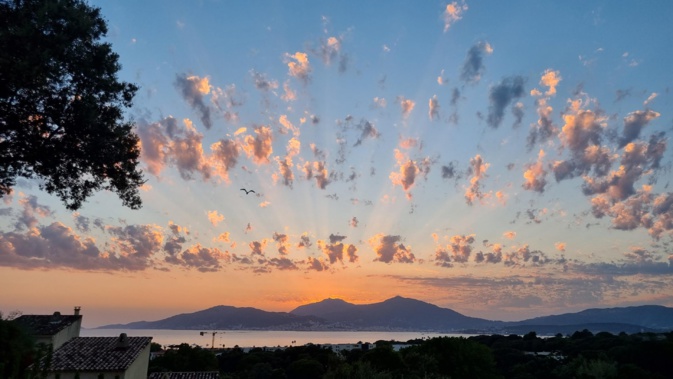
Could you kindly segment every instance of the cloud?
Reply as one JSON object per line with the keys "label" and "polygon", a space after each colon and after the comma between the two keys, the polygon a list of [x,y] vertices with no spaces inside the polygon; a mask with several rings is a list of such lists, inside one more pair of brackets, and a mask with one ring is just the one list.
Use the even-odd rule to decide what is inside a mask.
{"label": "cloud", "polygon": [[169,160],[177,167],[181,177],[185,180],[191,180],[194,173],[200,173],[204,179],[209,179],[211,175],[212,169],[208,160],[204,155],[202,143],[203,135],[197,132],[192,123],[189,119],[184,119],[185,131],[180,135],[174,137],[170,145],[170,153]]}
{"label": "cloud", "polygon": [[562,79],[559,71],[555,71],[551,69],[547,69],[543,74],[540,80],[539,84],[543,86],[549,87],[545,94],[547,96],[554,96],[556,93],[556,88],[559,83]]}
{"label": "cloud", "polygon": [[295,101],[297,97],[297,95],[290,85],[289,81],[287,81],[283,83],[283,94],[281,95],[281,99],[287,102]]}
{"label": "cloud", "polygon": [[488,194],[484,194],[481,190],[481,180],[487,175],[485,174],[490,165],[491,164],[485,162],[481,156],[478,154],[470,160],[470,167],[468,170],[468,175],[471,176],[470,180],[470,184],[465,193],[465,198],[468,205],[472,205],[475,200],[481,200],[488,196]]}
{"label": "cloud", "polygon": [[557,181],[572,178],[576,176],[589,174],[593,170],[594,175],[601,177],[608,174],[614,157],[610,149],[601,145],[607,126],[607,119],[599,111],[595,112],[591,110],[583,109],[583,103],[581,99],[569,101],[569,105],[562,117],[565,123],[559,134],[559,138],[563,147],[569,149],[571,155],[570,159],[556,162],[551,166]]}
{"label": "cloud", "polygon": [[78,213],[74,213],[73,216],[77,230],[84,233],[89,233],[91,229],[90,228],[90,219]]}
{"label": "cloud", "polygon": [[479,41],[468,50],[466,59],[462,66],[460,78],[466,83],[475,84],[480,81],[485,69],[483,62],[483,57],[492,53],[493,49],[489,43],[484,41]]}
{"label": "cloud", "polygon": [[188,268],[194,268],[201,272],[215,272],[222,268],[220,261],[230,262],[232,258],[229,253],[220,251],[218,248],[209,248],[196,244],[176,255],[167,257],[166,261],[172,264],[182,266]]}
{"label": "cloud", "polygon": [[472,245],[475,240],[475,234],[470,235],[455,235],[450,238],[449,243],[445,248],[441,247],[437,248],[435,252],[434,259],[436,265],[444,267],[452,267],[454,262],[457,263],[464,263],[468,262],[472,249]]}
{"label": "cloud", "polygon": [[385,235],[381,233],[370,238],[368,241],[370,245],[374,250],[377,257],[373,260],[385,263],[414,263],[416,259],[415,255],[410,251],[412,250],[400,242],[402,238],[398,235]]}
{"label": "cloud", "polygon": [[368,138],[375,139],[379,138],[380,134],[376,128],[373,124],[366,120],[362,120],[356,127],[362,132],[360,136],[354,145],[357,146],[361,145],[364,140]]}
{"label": "cloud", "polygon": [[49,225],[37,228],[33,228],[24,234],[9,232],[0,232],[0,266],[11,267],[28,270],[42,268],[67,268],[81,270],[142,270],[148,266],[147,256],[139,256],[133,255],[122,257],[101,252],[97,246],[94,239],[89,237],[83,238],[74,233],[72,229],[59,222],[55,222]]}
{"label": "cloud", "polygon": [[331,65],[332,62],[337,61],[339,62],[338,68],[340,73],[347,71],[349,58],[346,54],[342,53],[342,38],[338,37],[332,36],[325,39],[321,39],[319,48],[315,49],[309,49],[312,53],[320,57],[325,65]]}
{"label": "cloud", "polygon": [[317,187],[321,189],[325,189],[330,182],[328,172],[325,166],[325,161],[315,161],[313,162],[306,162],[302,168],[306,179],[309,180],[315,178]]}
{"label": "cloud", "polygon": [[243,98],[237,92],[235,84],[232,84],[225,87],[224,89],[217,87],[211,90],[211,101],[223,116],[226,121],[233,122],[238,120],[238,113],[233,110],[237,107],[242,106],[244,102]]}
{"label": "cloud", "polygon": [[187,76],[187,74],[176,74],[175,86],[179,89],[182,96],[192,107],[199,115],[200,119],[204,126],[208,129],[212,128],[211,109],[204,101],[203,96],[209,94],[211,88],[208,77],[201,78],[197,76]]}
{"label": "cloud", "polygon": [[164,168],[168,158],[170,142],[167,134],[171,136],[177,128],[177,120],[170,116],[155,123],[148,123],[141,119],[137,124],[137,133],[140,139],[141,153],[141,159],[145,164],[148,172],[158,177]]}
{"label": "cloud", "polygon": [[225,232],[220,234],[216,237],[217,242],[218,241],[227,243],[231,241],[229,232]]}
{"label": "cloud", "polygon": [[325,271],[329,269],[329,265],[327,264],[321,259],[320,258],[308,257],[307,261],[307,265],[309,270],[321,271]]}
{"label": "cloud", "polygon": [[277,242],[278,250],[279,254],[284,255],[288,255],[289,237],[285,234],[274,232],[273,236],[273,240]]}
{"label": "cloud", "polygon": [[658,97],[658,94],[655,92],[653,92],[642,104],[646,106],[656,98]]}
{"label": "cloud", "polygon": [[387,102],[385,98],[374,97],[371,106],[369,107],[373,109],[380,108],[386,108],[387,104]]}
{"label": "cloud", "polygon": [[357,228],[359,223],[358,218],[354,216],[349,222],[349,225],[352,227]]}
{"label": "cloud", "polygon": [[222,178],[225,182],[229,182],[229,172],[236,166],[239,155],[239,146],[236,141],[228,139],[222,139],[212,144],[210,148],[212,152],[211,159],[212,167],[217,175]]}
{"label": "cloud", "polygon": [[164,239],[161,228],[155,225],[127,225],[123,227],[113,226],[108,226],[106,230],[112,237],[110,244],[115,252],[122,257],[135,257],[139,260],[143,260],[150,257],[156,251],[160,250]]}
{"label": "cloud", "polygon": [[253,162],[259,165],[265,163],[269,163],[269,158],[273,152],[272,141],[273,141],[271,128],[265,126],[257,126],[254,131],[256,136],[249,135],[245,136],[243,145],[242,146],[248,157],[253,159]]}
{"label": "cloud", "polygon": [[503,255],[502,249],[503,251],[503,247],[500,243],[496,243],[491,245],[488,245],[492,251],[484,253],[485,252],[480,251],[475,254],[474,262],[478,263],[501,263]]}
{"label": "cloud", "polygon": [[295,262],[285,257],[280,257],[278,258],[273,258],[266,261],[266,263],[269,267],[277,269],[283,271],[288,271],[299,270]]}
{"label": "cloud", "polygon": [[528,244],[524,244],[510,252],[504,254],[503,261],[506,266],[521,266],[525,265],[530,264],[537,266],[543,265],[550,262],[550,261],[542,251],[538,250],[531,250]]}
{"label": "cloud", "polygon": [[347,237],[333,234],[330,234],[329,238],[329,242],[321,240],[317,241],[318,248],[325,254],[330,264],[333,264],[337,262],[344,263],[344,256],[351,263],[357,262],[359,258],[357,254],[357,248],[351,244],[343,244],[342,241]]}
{"label": "cloud", "polygon": [[507,231],[503,233],[503,237],[504,237],[511,240],[512,239],[516,238],[516,234],[518,234],[514,231]]}
{"label": "cloud", "polygon": [[543,160],[545,153],[542,149],[539,151],[537,163],[526,165],[526,169],[523,175],[525,180],[522,186],[525,190],[530,190],[541,193],[543,192],[546,184],[546,178],[547,172],[544,168],[543,164]]}
{"label": "cloud", "polygon": [[512,76],[504,79],[498,84],[494,86],[490,89],[489,98],[490,103],[487,124],[496,129],[501,123],[504,116],[504,109],[514,100],[520,98],[524,95],[524,79],[520,76]]}
{"label": "cloud", "polygon": [[253,256],[255,255],[264,256],[264,250],[267,244],[267,240],[265,239],[261,241],[254,241],[249,243],[249,246],[251,250],[250,255]]}
{"label": "cloud", "polygon": [[642,129],[651,121],[659,117],[660,113],[649,110],[630,112],[624,119],[624,126],[622,136],[620,140],[619,147],[623,147],[627,144],[633,141],[639,137]]}
{"label": "cloud", "polygon": [[48,206],[39,204],[36,196],[20,194],[19,203],[22,208],[22,211],[15,225],[16,229],[21,230],[24,226],[30,229],[38,225],[38,218],[35,216],[46,217],[50,217],[54,213]]}
{"label": "cloud", "polygon": [[437,97],[435,94],[433,97],[429,99],[429,108],[428,115],[430,120],[434,120],[439,118],[439,108],[440,108]]}
{"label": "cloud", "polygon": [[298,248],[308,248],[312,246],[312,244],[310,240],[310,237],[305,233],[300,236],[300,240],[297,245]]}
{"label": "cloud", "polygon": [[467,11],[468,7],[462,0],[460,4],[455,1],[447,4],[443,13],[444,27],[444,32],[448,31],[451,25],[452,25],[459,20],[462,19],[463,13]]}
{"label": "cloud", "polygon": [[565,252],[566,250],[566,243],[564,242],[556,242],[555,245],[556,250],[560,252]]}
{"label": "cloud", "polygon": [[[408,199],[413,198],[410,191],[414,184],[418,175],[422,174],[425,175],[429,172],[431,163],[427,158],[418,163],[412,160],[399,150],[395,148],[395,158],[400,171],[390,173],[389,177],[393,185],[398,185],[402,187],[405,192]],[[405,141],[404,139],[401,144]]]}
{"label": "cloud", "polygon": [[223,215],[219,213],[215,210],[211,211],[208,211],[207,214],[208,219],[210,223],[214,226],[216,226],[225,219],[224,215]]}
{"label": "cloud", "polygon": [[311,81],[310,74],[312,70],[309,62],[307,54],[300,52],[296,52],[294,55],[286,54],[289,75],[298,79],[305,84]]}
{"label": "cloud", "polygon": [[415,102],[409,99],[407,99],[401,96],[397,97],[397,102],[399,103],[401,110],[403,119],[408,117],[415,106]]}
{"label": "cloud", "polygon": [[[603,178],[584,177],[585,182],[582,187],[583,193],[587,195],[601,194],[604,193],[608,195],[611,200],[616,201],[623,200],[636,193],[635,184],[643,175],[651,173],[653,169],[657,169],[664,150],[657,147],[653,148],[650,143],[642,142],[631,142],[624,147],[620,165],[617,170],[613,170]],[[658,146],[658,141],[654,140],[654,145]]]}
{"label": "cloud", "polygon": [[285,114],[279,116],[278,122],[283,127],[279,130],[281,134],[287,134],[288,132],[292,132],[293,136],[297,137],[300,133],[298,128],[294,126]]}
{"label": "cloud", "polygon": [[551,139],[552,136],[558,133],[558,129],[553,123],[551,117],[553,109],[548,103],[549,98],[556,94],[556,87],[562,79],[559,71],[555,71],[551,69],[547,69],[542,75],[539,84],[549,88],[544,94],[536,88],[530,91],[531,95],[537,97],[536,102],[537,111],[539,118],[536,124],[532,125],[527,140],[528,149],[532,149],[537,142],[544,143]]}
{"label": "cloud", "polygon": [[547,98],[538,98],[536,101],[537,112],[539,117],[536,124],[532,124],[527,140],[527,146],[529,150],[533,148],[536,143],[544,143],[550,140],[555,135],[558,133],[558,129],[554,124],[551,117],[553,110],[553,108],[547,104]]}
{"label": "cloud", "polygon": [[265,74],[252,70],[251,69],[250,74],[252,77],[255,88],[263,92],[268,92],[277,89],[279,85],[277,81],[268,79]]}
{"label": "cloud", "polygon": [[664,193],[656,196],[651,194],[649,186],[644,189],[638,191],[633,195],[623,200],[613,198],[607,193],[600,194],[591,198],[592,209],[592,213],[595,217],[600,218],[607,216],[611,218],[612,225],[615,229],[624,230],[631,230],[641,227],[646,228],[651,236],[655,239],[660,239],[663,233],[670,233],[673,229],[673,193]]}
{"label": "cloud", "polygon": [[274,158],[278,165],[279,174],[273,174],[274,183],[282,178],[282,184],[288,187],[292,188],[294,180],[294,174],[292,170],[293,163],[291,157],[287,156],[284,158],[276,157]]}

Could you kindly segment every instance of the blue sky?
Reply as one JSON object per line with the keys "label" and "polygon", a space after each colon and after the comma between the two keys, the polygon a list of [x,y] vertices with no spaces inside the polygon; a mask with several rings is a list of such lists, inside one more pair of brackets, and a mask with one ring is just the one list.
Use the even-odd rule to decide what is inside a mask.
{"label": "blue sky", "polygon": [[[142,148],[141,162],[147,181],[142,193],[142,210],[125,209],[112,193],[97,193],[78,213],[67,212],[55,197],[39,190],[39,182],[22,180],[0,210],[0,283],[15,290],[0,295],[3,311],[46,312],[81,304],[91,324],[156,318],[222,304],[283,311],[332,296],[356,303],[377,302],[396,295],[416,298],[472,316],[510,320],[588,308],[652,303],[673,306],[672,256],[673,196],[670,191],[671,87],[673,58],[669,47],[671,3],[664,1],[639,2],[627,7],[609,1],[561,2],[357,2],[96,1],[109,25],[108,38],[123,65],[119,77],[141,86],[127,116],[135,121]],[[240,188],[256,190],[246,196]]]}

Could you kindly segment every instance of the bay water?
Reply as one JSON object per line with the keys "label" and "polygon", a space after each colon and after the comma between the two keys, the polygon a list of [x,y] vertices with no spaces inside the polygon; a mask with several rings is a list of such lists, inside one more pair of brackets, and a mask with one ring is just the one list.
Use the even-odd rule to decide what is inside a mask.
{"label": "bay water", "polygon": [[240,346],[238,347],[275,347],[300,346],[311,343],[316,344],[342,344],[373,343],[380,340],[405,342],[412,339],[425,339],[442,336],[461,337],[468,337],[472,335],[462,334],[432,333],[424,332],[370,331],[278,331],[256,330],[177,330],[155,329],[90,329],[82,328],[80,336],[85,337],[118,337],[122,332],[130,336],[146,336],[153,337],[152,341],[163,346],[176,345],[183,343],[204,347],[210,347],[213,342],[216,348]]}

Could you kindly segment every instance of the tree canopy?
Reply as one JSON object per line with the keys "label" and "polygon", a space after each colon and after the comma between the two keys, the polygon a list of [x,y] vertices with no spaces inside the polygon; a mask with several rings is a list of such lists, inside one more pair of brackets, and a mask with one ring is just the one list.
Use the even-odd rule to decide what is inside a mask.
{"label": "tree canopy", "polygon": [[18,177],[41,179],[40,187],[50,193],[59,196],[67,208],[73,210],[79,209],[87,198],[99,190],[115,191],[125,206],[136,209],[142,205],[138,189],[144,182],[141,170],[137,167],[140,150],[139,139],[133,130],[133,123],[124,119],[123,109],[131,107],[138,86],[119,80],[117,76],[121,66],[109,43],[100,40],[107,34],[107,26],[98,9],[80,0],[0,0],[0,114],[0,196],[10,195]]}

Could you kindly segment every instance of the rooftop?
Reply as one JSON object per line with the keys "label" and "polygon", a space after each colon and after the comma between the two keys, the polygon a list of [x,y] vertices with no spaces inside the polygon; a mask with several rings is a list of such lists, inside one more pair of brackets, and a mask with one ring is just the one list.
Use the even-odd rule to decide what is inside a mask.
{"label": "rooftop", "polygon": [[212,371],[210,372],[157,372],[149,374],[148,379],[218,379],[219,375],[217,371]]}
{"label": "rooftop", "polygon": [[58,311],[51,315],[23,315],[15,319],[15,321],[29,330],[34,336],[52,336],[69,326],[82,319],[82,315],[61,315]]}
{"label": "rooftop", "polygon": [[51,371],[122,371],[127,369],[138,357],[143,349],[151,343],[152,337],[127,337],[125,333],[117,337],[77,337],[70,340],[53,353]]}

